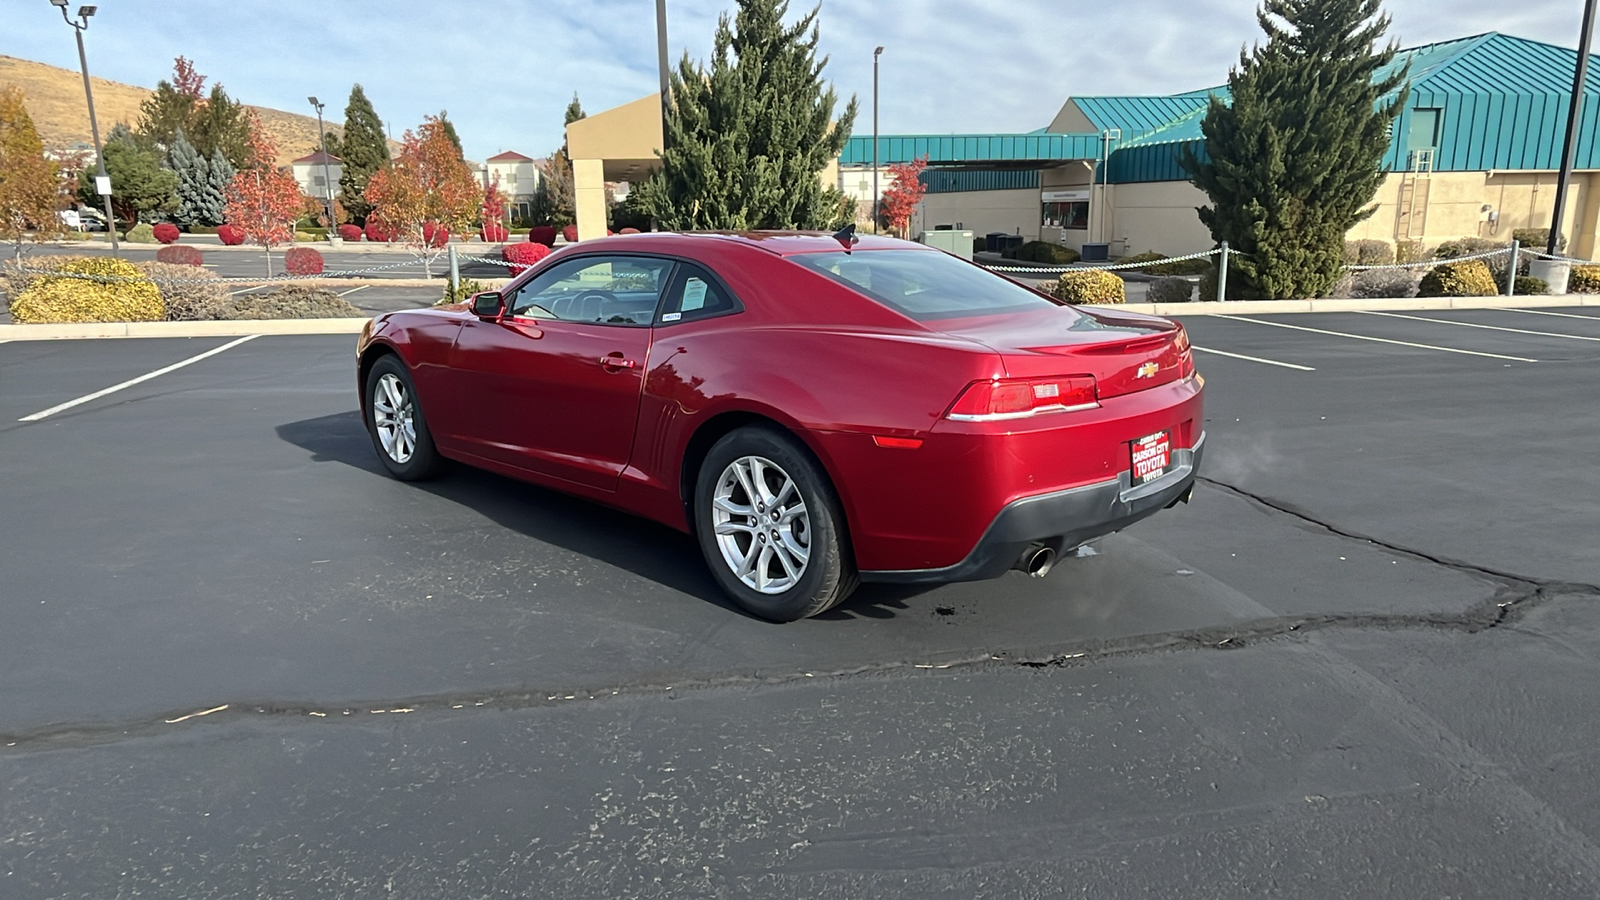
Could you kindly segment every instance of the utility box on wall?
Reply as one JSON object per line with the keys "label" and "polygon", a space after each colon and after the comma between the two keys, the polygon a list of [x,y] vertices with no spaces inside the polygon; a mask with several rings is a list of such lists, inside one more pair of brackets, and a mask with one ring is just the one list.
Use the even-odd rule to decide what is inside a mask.
{"label": "utility box on wall", "polygon": [[973,254],[973,232],[969,230],[935,230],[922,232],[918,242],[970,261]]}

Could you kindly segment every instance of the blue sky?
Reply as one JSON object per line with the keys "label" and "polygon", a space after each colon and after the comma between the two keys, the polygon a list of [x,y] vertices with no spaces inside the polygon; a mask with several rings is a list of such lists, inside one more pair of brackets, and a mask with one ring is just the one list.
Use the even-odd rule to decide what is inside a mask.
{"label": "blue sky", "polygon": [[[575,90],[590,113],[651,93],[657,87],[654,0],[460,0],[171,2],[102,0],[87,35],[92,75],[148,87],[170,74],[172,58],[184,54],[235,97],[250,103],[310,113],[305,97],[317,94],[339,122],[351,84],[358,81],[396,134],[447,108],[470,158],[481,159],[508,148],[540,157],[561,143],[561,114]],[[1251,0],[1126,0],[1120,3],[1027,0],[824,0],[821,17],[823,50],[832,57],[825,72],[845,99],[854,92],[863,104],[856,132],[871,132],[872,47],[883,44],[879,126],[883,132],[1025,131],[1044,126],[1068,95],[1171,93],[1220,83],[1242,47],[1259,36]],[[1493,30],[1575,47],[1583,0],[1391,0],[1392,34],[1409,46]],[[69,68],[78,65],[70,30],[47,0],[0,0],[0,53]],[[717,17],[733,0],[668,0],[671,54],[706,58]],[[790,11],[809,9],[807,0],[797,0]]]}

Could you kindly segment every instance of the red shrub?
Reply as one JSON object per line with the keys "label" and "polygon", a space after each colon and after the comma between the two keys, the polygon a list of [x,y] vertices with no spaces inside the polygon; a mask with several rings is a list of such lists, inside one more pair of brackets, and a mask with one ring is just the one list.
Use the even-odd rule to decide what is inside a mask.
{"label": "red shrub", "polygon": [[159,243],[166,245],[170,245],[177,241],[180,235],[180,232],[177,226],[171,223],[162,222],[154,225],[153,230],[154,236]]}
{"label": "red shrub", "polygon": [[354,224],[345,223],[338,226],[338,233],[343,240],[349,242],[359,242],[363,236],[362,227]]}
{"label": "red shrub", "polygon": [[508,267],[512,275],[519,274],[551,253],[551,249],[545,244],[533,241],[506,243],[501,249],[502,258],[507,262],[516,264]]}
{"label": "red shrub", "polygon": [[160,248],[156,255],[156,262],[197,266],[202,265],[203,260],[202,251],[190,245],[172,245]]}
{"label": "red shrub", "polygon": [[553,246],[557,235],[557,229],[549,225],[539,225],[531,228],[528,235],[528,240],[542,244],[548,247]]}
{"label": "red shrub", "polygon": [[484,223],[479,235],[482,240],[490,242],[503,242],[507,240],[509,235],[508,231],[502,223],[492,221]]}
{"label": "red shrub", "polygon": [[391,242],[394,238],[393,232],[380,228],[375,220],[370,219],[366,222],[364,233],[368,242]]}
{"label": "red shrub", "polygon": [[422,235],[425,243],[428,247],[435,248],[443,247],[450,238],[450,232],[436,222],[428,221],[422,225]]}
{"label": "red shrub", "polygon": [[236,226],[229,224],[218,225],[217,233],[219,238],[224,245],[231,246],[241,245],[244,241],[245,237],[243,230]]}
{"label": "red shrub", "polygon": [[286,251],[284,259],[285,270],[289,273],[295,275],[313,275],[322,273],[324,269],[324,258],[318,250],[307,247],[295,247]]}
{"label": "red shrub", "polygon": [[640,233],[639,229],[631,227],[626,227],[621,229],[618,233],[623,235]]}
{"label": "red shrub", "polygon": [[577,241],[577,230],[575,225],[567,225],[561,229],[561,236],[568,242],[573,242]]}

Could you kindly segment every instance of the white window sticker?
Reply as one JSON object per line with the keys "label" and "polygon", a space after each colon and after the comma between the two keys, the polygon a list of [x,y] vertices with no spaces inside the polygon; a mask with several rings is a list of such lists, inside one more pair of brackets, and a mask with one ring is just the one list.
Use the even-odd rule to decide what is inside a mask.
{"label": "white window sticker", "polygon": [[663,322],[674,322],[680,320],[682,314],[679,312],[665,313],[662,317]]}
{"label": "white window sticker", "polygon": [[686,282],[683,293],[683,297],[680,307],[680,311],[685,312],[697,310],[704,307],[708,286],[705,282],[696,277],[691,277]]}

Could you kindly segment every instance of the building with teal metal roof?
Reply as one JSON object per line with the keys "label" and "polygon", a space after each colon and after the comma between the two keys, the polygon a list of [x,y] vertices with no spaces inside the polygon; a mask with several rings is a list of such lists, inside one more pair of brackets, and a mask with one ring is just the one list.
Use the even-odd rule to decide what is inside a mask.
{"label": "building with teal metal roof", "polygon": [[[1069,97],[1045,129],[1018,135],[912,135],[879,137],[878,158],[882,165],[926,156],[930,164],[925,224],[957,223],[979,230],[1006,230],[1069,244],[1109,243],[1113,254],[1153,249],[1174,254],[1208,247],[1211,240],[1192,210],[1206,202],[1178,163],[1184,151],[1205,155],[1201,124],[1211,97],[1228,102],[1225,85],[1165,96]],[[1506,237],[1512,227],[1548,226],[1555,171],[1559,166],[1577,52],[1571,49],[1494,32],[1402,50],[1393,65],[1409,67],[1408,90],[1384,163],[1391,174],[1375,199],[1379,210],[1351,236],[1432,243],[1468,235]],[[1600,78],[1591,77],[1585,89],[1567,231],[1577,254],[1592,257],[1600,224]],[[845,167],[872,164],[872,139],[853,137],[840,162]],[[1005,210],[1004,221],[960,214],[967,209]],[[1037,190],[1014,172],[1037,172]],[[1006,203],[977,194],[1006,193]],[[999,182],[991,172],[1013,172]]]}

